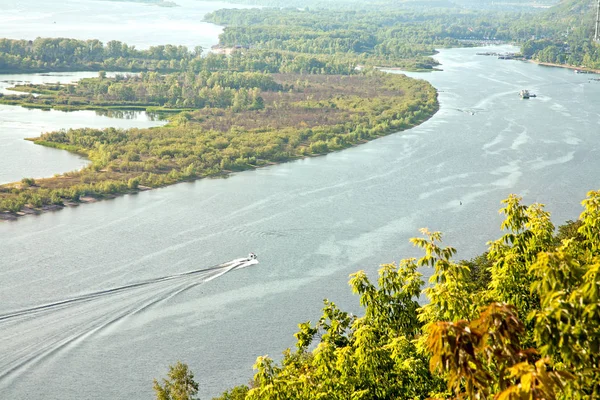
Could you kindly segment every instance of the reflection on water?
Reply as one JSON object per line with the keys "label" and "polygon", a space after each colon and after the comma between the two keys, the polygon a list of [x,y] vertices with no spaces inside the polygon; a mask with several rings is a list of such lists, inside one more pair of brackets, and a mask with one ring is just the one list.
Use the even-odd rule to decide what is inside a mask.
{"label": "reflection on water", "polygon": [[121,110],[110,109],[106,110],[95,110],[96,115],[106,117],[112,118],[116,118],[128,120],[139,120],[142,115],[145,119],[149,121],[165,121],[169,114],[156,112],[139,111],[127,110]]}

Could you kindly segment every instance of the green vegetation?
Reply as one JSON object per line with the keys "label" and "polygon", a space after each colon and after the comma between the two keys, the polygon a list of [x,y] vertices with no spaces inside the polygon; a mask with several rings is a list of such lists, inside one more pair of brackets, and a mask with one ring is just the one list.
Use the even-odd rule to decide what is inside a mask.
{"label": "green vegetation", "polygon": [[129,76],[118,75],[114,78],[106,78],[101,71],[98,78],[83,79],[74,85],[61,85],[57,84],[17,86],[11,90],[40,94],[38,97],[17,95],[0,95],[0,103],[26,106],[63,109],[83,109],[114,108],[162,111],[202,108],[232,108],[236,111],[263,109],[264,102],[260,95],[260,91],[281,91],[287,89],[274,81],[270,74],[251,72],[204,72],[197,75],[191,72],[163,75],[153,72]]}
{"label": "green vegetation", "polygon": [[[150,129],[73,129],[45,134],[34,140],[36,143],[83,154],[91,160],[91,164],[82,170],[47,179],[36,179],[33,184],[17,183],[0,186],[0,210],[18,212],[25,206],[36,208],[80,200],[82,196],[105,197],[168,184],[252,168],[302,157],[330,152],[411,127],[429,118],[438,108],[436,91],[429,83],[401,75],[372,72],[366,75],[309,75],[279,74],[268,76],[260,74],[206,74],[206,78],[214,80],[214,88],[221,87],[216,81],[238,88],[229,105],[211,107],[206,103],[203,108],[174,115],[169,126]],[[93,92],[107,78],[94,78],[80,90]],[[142,77],[125,80],[142,88],[147,88]],[[168,76],[157,80],[162,83]]]}
{"label": "green vegetation", "polygon": [[540,26],[552,27],[551,33],[546,35],[536,35],[534,39],[529,40],[523,43],[521,51],[525,57],[541,62],[556,64],[564,64],[577,67],[600,69],[600,46],[593,41],[596,14],[594,6],[596,2],[592,0],[565,0],[536,17],[531,23]]}
{"label": "green vegetation", "polygon": [[97,40],[81,40],[62,38],[38,38],[32,41],[24,40],[0,39],[0,73],[19,73],[32,72],[98,70],[123,71],[144,71],[148,70],[169,71],[185,70],[190,62],[201,59],[202,48],[197,46],[192,53],[184,46],[154,46],[146,50],[138,50],[119,41],[114,40],[104,44]]}
{"label": "green vegetation", "polygon": [[198,390],[198,385],[194,380],[194,375],[189,370],[187,365],[180,362],[177,362],[175,366],[169,367],[168,378],[170,379],[163,379],[163,383],[162,385],[156,380],[154,380],[154,387],[153,385],[157,400],[194,400]]}
{"label": "green vegetation", "polygon": [[[452,9],[461,8],[481,10],[522,11],[522,10],[533,11],[553,5],[559,2],[560,0],[470,0],[398,0],[393,2],[382,0],[236,0],[236,4],[244,4],[255,5],[278,8],[284,8],[289,7],[300,8],[346,10],[389,10],[408,9],[413,10]],[[220,1],[218,0],[207,0],[210,1]]]}
{"label": "green vegetation", "polygon": [[[503,237],[491,242],[487,253],[468,262],[451,260],[456,249],[442,246],[440,233],[421,230],[424,236],[410,241],[425,254],[419,259],[406,259],[397,264],[382,265],[376,283],[371,282],[363,270],[351,275],[350,286],[359,299],[364,312],[358,317],[341,310],[326,299],[322,317],[314,324],[309,321],[299,324],[296,348],[286,350],[279,365],[267,357],[258,357],[254,367],[256,372],[250,386],[240,386],[225,393],[217,399],[420,399],[424,398],[507,399],[588,399],[600,397],[600,223],[600,191],[591,191],[583,202],[584,210],[576,223],[571,221],[556,233],[548,212],[539,204],[525,206],[514,194],[504,201]],[[422,278],[420,268],[432,268],[428,286]],[[418,301],[423,293],[427,300],[423,306]],[[487,277],[482,283],[482,270]]]}
{"label": "green vegetation", "polygon": [[0,39],[0,73],[15,73],[88,70],[95,71],[145,71],[174,72],[191,71],[198,73],[205,71],[245,71],[322,74],[353,74],[357,63],[354,58],[334,56],[327,54],[301,54],[278,50],[266,51],[237,51],[230,55],[212,53],[202,56],[202,48],[198,46],[191,52],[184,46],[154,46],[146,50],[139,50],[118,41],[111,41],[104,45],[99,40],[87,40],[39,38],[33,41]]}
{"label": "green vegetation", "polygon": [[409,69],[422,70],[431,70],[437,63],[428,56],[434,54],[436,47],[453,47],[466,45],[464,40],[501,39],[510,40],[521,35],[528,37],[536,32],[533,27],[530,32],[513,31],[514,14],[485,14],[456,9],[419,12],[408,10],[392,10],[384,12],[377,10],[359,11],[279,9],[242,10],[228,9],[217,11],[205,17],[209,21],[227,26],[220,36],[220,45],[224,47],[240,46],[249,47],[248,51],[273,50],[307,54],[327,54],[340,59],[350,59],[359,64],[374,66],[398,66]]}

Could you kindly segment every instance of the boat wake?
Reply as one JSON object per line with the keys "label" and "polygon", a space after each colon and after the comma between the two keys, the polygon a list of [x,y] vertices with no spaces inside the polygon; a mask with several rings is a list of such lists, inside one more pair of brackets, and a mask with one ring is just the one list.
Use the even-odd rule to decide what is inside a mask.
{"label": "boat wake", "polygon": [[7,344],[0,355],[0,382],[11,381],[18,378],[19,374],[32,366],[51,359],[61,351],[75,346],[84,340],[125,319],[141,312],[157,304],[168,300],[198,285],[208,282],[232,271],[258,264],[255,255],[250,257],[236,259],[219,265],[132,283],[126,285],[88,293],[61,300],[0,314],[0,342]]}

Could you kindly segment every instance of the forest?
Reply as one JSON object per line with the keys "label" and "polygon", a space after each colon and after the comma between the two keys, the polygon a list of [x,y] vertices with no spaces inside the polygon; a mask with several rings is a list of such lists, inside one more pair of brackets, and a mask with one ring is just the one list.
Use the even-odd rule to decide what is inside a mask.
{"label": "forest", "polygon": [[[570,221],[556,229],[542,204],[525,205],[519,197],[512,195],[503,202],[502,237],[490,242],[485,253],[469,261],[454,261],[457,249],[443,244],[441,233],[421,229],[422,236],[410,240],[422,253],[421,258],[407,258],[396,264],[382,265],[375,280],[360,270],[351,275],[349,283],[352,292],[359,297],[362,313],[357,316],[341,310],[331,300],[324,300],[322,315],[318,320],[298,323],[295,348],[285,350],[280,363],[267,356],[257,358],[251,383],[228,390],[215,400],[316,399],[595,399],[600,397],[600,206],[600,191],[591,191],[582,203],[583,211],[577,221]],[[198,390],[193,373],[184,362],[171,366],[167,379],[153,381],[157,399],[193,399]],[[432,271],[428,283],[421,277],[424,269]]]}
{"label": "forest", "polygon": [[38,38],[32,41],[26,40],[0,39],[0,73],[23,73],[30,72],[100,70],[121,71],[140,71],[149,70],[170,71],[179,70],[186,66],[189,61],[200,56],[203,48],[197,47],[191,52],[184,46],[153,46],[146,50],[140,50],[116,40],[112,40],[105,44],[98,40],[82,40],[63,38]]}
{"label": "forest", "polygon": [[220,44],[225,47],[239,45],[254,49],[274,49],[300,53],[354,56],[360,64],[393,66],[412,62],[414,69],[432,69],[437,63],[429,57],[435,53],[435,48],[470,45],[465,41],[488,40],[524,40],[536,35],[541,36],[549,35],[554,31],[551,26],[542,27],[525,24],[530,14],[494,12],[478,12],[460,9],[421,11],[408,10],[374,11],[305,10],[283,9],[238,10],[234,9],[219,10],[206,16],[208,21],[227,26],[220,36]]}
{"label": "forest", "polygon": [[553,26],[553,31],[552,35],[536,36],[522,43],[522,52],[525,57],[541,62],[556,64],[564,64],[572,66],[596,69],[600,69],[600,49],[597,43],[593,41],[594,33],[596,12],[594,6],[596,1],[590,0],[566,0],[536,16],[531,23],[542,26]]}
{"label": "forest", "polygon": [[191,71],[186,73],[176,73],[164,75],[153,72],[125,76],[120,74],[113,78],[107,78],[105,73],[100,72],[98,78],[83,79],[76,84],[62,85],[34,85],[16,86],[11,90],[31,93],[31,96],[15,95],[0,95],[0,103],[40,108],[52,108],[64,110],[117,108],[122,109],[178,112],[182,109],[209,108],[226,108],[233,107],[235,111],[264,108],[263,100],[260,96],[260,91],[281,91],[286,88],[274,81],[270,74],[251,72],[204,72],[197,75]]}
{"label": "forest", "polygon": [[206,16],[207,20],[227,26],[220,38],[222,46],[242,45],[255,49],[274,49],[305,53],[317,53],[355,55],[361,64],[391,66],[397,64],[419,70],[435,68],[436,63],[430,56],[435,53],[434,48],[468,46],[479,41],[496,40],[510,41],[519,44],[525,58],[543,62],[600,69],[600,53],[598,44],[593,41],[595,14],[594,0],[565,0],[551,7],[555,2],[548,2],[544,8],[528,9],[518,6],[516,11],[493,10],[475,10],[450,6],[422,9],[398,6],[366,7],[362,10],[316,9],[303,9],[219,10]]}

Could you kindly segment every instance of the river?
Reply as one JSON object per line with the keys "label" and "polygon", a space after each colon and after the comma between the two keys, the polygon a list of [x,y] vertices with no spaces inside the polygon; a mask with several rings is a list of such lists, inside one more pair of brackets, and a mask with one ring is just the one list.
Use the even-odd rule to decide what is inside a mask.
{"label": "river", "polygon": [[[359,311],[347,285],[348,274],[363,268],[373,276],[379,264],[420,255],[407,241],[422,227],[445,232],[444,243],[459,248],[457,259],[471,257],[484,250],[486,241],[499,237],[500,201],[511,193],[523,195],[526,202],[546,202],[556,224],[577,217],[587,190],[597,189],[600,163],[598,136],[600,84],[572,71],[474,55],[482,49],[444,49],[435,57],[442,63],[443,72],[410,75],[430,80],[439,91],[441,110],[423,125],[343,151],[232,175],[227,179],[206,179],[0,224],[0,343],[0,398],[119,398],[146,399],[152,397],[152,379],[166,375],[167,366],[181,359],[195,372],[203,399],[250,379],[255,358],[266,353],[278,359],[282,350],[293,345],[297,322],[318,319],[322,298],[329,298],[345,309]],[[251,251],[258,253],[260,264],[239,270],[201,270],[242,256]],[[529,89],[539,97],[521,101],[518,90]],[[192,275],[177,276],[185,271],[197,271]]]}
{"label": "river", "polygon": [[215,10],[225,8],[250,8],[246,6],[222,2],[204,2],[197,0],[172,0],[179,6],[175,7],[161,7],[154,5],[124,1],[98,0],[67,0],[55,1],[33,0],[3,0],[0,4],[0,38],[23,39],[32,40],[38,37],[62,37],[80,39],[98,39],[105,43],[112,40],[118,40],[142,50],[150,46],[167,44],[184,45],[191,49],[198,45],[206,49],[217,43],[216,39],[222,31],[223,27],[203,21],[204,15]]}

